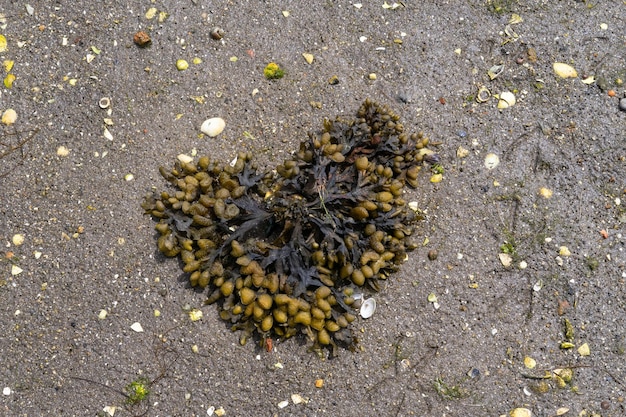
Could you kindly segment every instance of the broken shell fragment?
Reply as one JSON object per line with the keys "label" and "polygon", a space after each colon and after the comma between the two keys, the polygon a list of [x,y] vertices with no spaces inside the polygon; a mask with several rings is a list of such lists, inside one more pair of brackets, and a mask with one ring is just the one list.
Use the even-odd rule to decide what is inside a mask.
{"label": "broken shell fragment", "polygon": [[498,109],[503,109],[514,106],[516,102],[516,100],[515,95],[511,92],[507,91],[503,92],[499,95],[499,100],[497,106]]}
{"label": "broken shell fragment", "polygon": [[201,131],[205,134],[210,137],[214,137],[220,134],[224,130],[225,126],[225,121],[221,118],[217,117],[215,118],[211,118],[204,121],[201,126]]}
{"label": "broken shell fragment", "polygon": [[360,309],[360,314],[362,318],[366,319],[371,317],[374,313],[376,309],[376,301],[373,297],[368,299],[363,301],[363,302]]}
{"label": "broken shell fragment", "polygon": [[487,73],[490,79],[490,80],[494,80],[496,78],[500,75],[501,75],[504,70],[504,65],[494,65],[489,69]]}
{"label": "broken shell fragment", "polygon": [[553,69],[556,75],[557,75],[562,78],[575,78],[578,76],[577,71],[573,67],[569,65],[564,63],[557,62],[553,64]]}

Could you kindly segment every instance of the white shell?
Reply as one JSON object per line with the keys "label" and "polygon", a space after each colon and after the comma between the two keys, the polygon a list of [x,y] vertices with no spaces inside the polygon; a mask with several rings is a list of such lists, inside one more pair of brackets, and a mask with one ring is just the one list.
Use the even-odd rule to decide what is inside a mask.
{"label": "white shell", "polygon": [[578,75],[576,69],[569,65],[564,63],[556,62],[553,65],[553,69],[556,75],[563,78],[576,78]]}
{"label": "white shell", "polygon": [[100,108],[105,109],[106,109],[109,107],[110,107],[111,102],[109,98],[107,97],[102,97],[99,101],[98,103]]}
{"label": "white shell", "polygon": [[497,106],[498,109],[503,109],[514,106],[516,102],[516,100],[515,96],[512,92],[506,91],[505,91],[500,94],[499,99]]}
{"label": "white shell", "polygon": [[368,299],[364,300],[360,308],[360,314],[362,318],[366,319],[372,316],[374,313],[376,309],[376,301],[373,297]]}
{"label": "white shell", "polygon": [[486,155],[484,162],[485,167],[490,170],[494,169],[498,166],[500,161],[498,156],[494,153],[490,153]]}
{"label": "white shell", "polygon": [[204,121],[201,126],[201,131],[205,134],[210,137],[214,137],[220,134],[224,130],[225,126],[225,121],[221,118],[217,117],[215,118],[211,118]]}

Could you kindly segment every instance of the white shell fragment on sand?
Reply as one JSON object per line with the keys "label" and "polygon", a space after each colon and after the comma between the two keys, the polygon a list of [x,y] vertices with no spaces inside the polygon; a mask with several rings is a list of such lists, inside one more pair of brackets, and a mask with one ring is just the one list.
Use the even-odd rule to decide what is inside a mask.
{"label": "white shell fragment on sand", "polygon": [[6,125],[10,125],[14,124],[17,119],[17,114],[15,110],[13,109],[7,109],[2,115],[1,122]]}
{"label": "white shell fragment on sand", "polygon": [[139,333],[144,331],[140,323],[138,322],[136,322],[132,324],[131,327],[132,330]]}
{"label": "white shell fragment on sand", "polygon": [[500,161],[498,156],[494,153],[490,153],[486,155],[484,162],[485,167],[490,170],[491,170],[498,166]]}
{"label": "white shell fragment on sand", "polygon": [[564,63],[556,62],[553,65],[553,69],[556,75],[557,75],[562,78],[576,78],[578,75],[576,69],[569,65]]}
{"label": "white shell fragment on sand", "polygon": [[503,91],[499,96],[499,100],[497,106],[498,109],[503,109],[514,106],[516,102],[516,100],[515,95],[511,92],[507,91]]}
{"label": "white shell fragment on sand", "polygon": [[215,118],[211,118],[204,121],[201,126],[201,131],[205,134],[210,137],[214,137],[220,134],[224,130],[225,126],[225,121],[221,118],[217,117]]}
{"label": "white shell fragment on sand", "polygon": [[376,301],[373,297],[368,299],[364,300],[360,308],[360,314],[362,318],[366,319],[372,316],[374,313],[376,309]]}

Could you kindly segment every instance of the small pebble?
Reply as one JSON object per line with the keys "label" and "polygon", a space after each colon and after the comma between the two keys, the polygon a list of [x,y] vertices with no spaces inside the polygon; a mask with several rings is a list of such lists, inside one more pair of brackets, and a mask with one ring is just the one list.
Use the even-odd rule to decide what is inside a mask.
{"label": "small pebble", "polygon": [[436,260],[438,256],[438,254],[437,250],[433,249],[428,252],[428,259],[432,261]]}
{"label": "small pebble", "polygon": [[600,403],[602,409],[607,410],[610,408],[611,403],[609,401],[605,400]]}
{"label": "small pebble", "polygon": [[9,394],[10,396],[12,392],[10,388],[8,387],[4,387],[3,390],[3,395],[8,396]]}
{"label": "small pebble", "polygon": [[619,102],[619,106],[620,110],[625,111],[626,111],[626,98],[621,98]]}
{"label": "small pebble", "polygon": [[56,152],[58,156],[65,157],[65,156],[69,155],[69,150],[68,148],[64,146],[61,146],[57,148],[57,152]]}
{"label": "small pebble", "polygon": [[183,71],[187,69],[188,69],[189,65],[187,61],[183,59],[178,59],[176,62],[176,67],[179,71]]}
{"label": "small pebble", "polygon": [[151,38],[150,37],[146,32],[142,31],[139,31],[134,34],[133,38],[133,42],[138,46],[143,48],[144,47],[148,46],[151,42]]}
{"label": "small pebble", "polygon": [[225,121],[221,118],[217,117],[215,118],[211,118],[204,121],[201,126],[201,131],[205,134],[210,137],[214,137],[220,134],[224,130],[225,126]]}

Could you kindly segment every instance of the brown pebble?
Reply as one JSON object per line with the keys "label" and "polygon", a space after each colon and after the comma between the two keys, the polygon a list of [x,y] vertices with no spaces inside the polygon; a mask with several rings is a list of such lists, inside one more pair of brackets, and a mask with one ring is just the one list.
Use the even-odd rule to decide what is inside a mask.
{"label": "brown pebble", "polygon": [[436,260],[438,256],[438,254],[437,250],[433,249],[428,252],[428,259],[432,261]]}
{"label": "brown pebble", "polygon": [[569,302],[566,300],[559,300],[558,303],[557,310],[557,314],[560,316],[564,315],[570,306]]}
{"label": "brown pebble", "polygon": [[142,31],[139,31],[134,34],[133,39],[134,43],[140,47],[144,47],[148,46],[151,42],[151,38],[150,37],[146,32]]}
{"label": "brown pebble", "polygon": [[519,56],[516,60],[516,63],[520,65],[524,63],[525,60],[523,56]]}
{"label": "brown pebble", "polygon": [[603,400],[600,405],[602,409],[607,410],[610,408],[610,402],[606,400]]}

